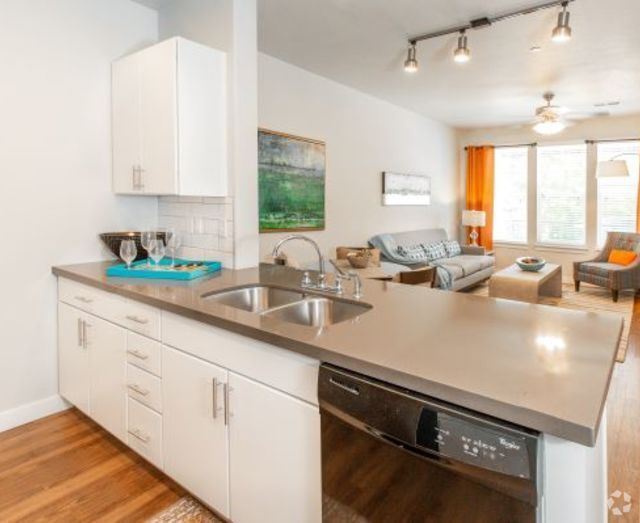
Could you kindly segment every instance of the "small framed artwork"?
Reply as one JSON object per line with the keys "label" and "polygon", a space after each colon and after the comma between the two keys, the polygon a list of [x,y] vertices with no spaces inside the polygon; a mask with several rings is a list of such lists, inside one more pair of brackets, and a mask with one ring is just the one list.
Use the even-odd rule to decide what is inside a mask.
{"label": "small framed artwork", "polygon": [[398,205],[430,205],[431,199],[431,178],[425,175],[409,174],[389,172],[383,172],[383,205],[391,206]]}
{"label": "small framed artwork", "polygon": [[258,143],[259,213],[259,228],[261,233],[288,231],[302,231],[325,230],[325,143],[320,141],[263,129],[258,130]]}

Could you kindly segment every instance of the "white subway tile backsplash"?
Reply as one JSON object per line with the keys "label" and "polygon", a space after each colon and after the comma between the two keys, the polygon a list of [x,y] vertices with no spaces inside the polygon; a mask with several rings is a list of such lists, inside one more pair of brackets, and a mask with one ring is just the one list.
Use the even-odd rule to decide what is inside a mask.
{"label": "white subway tile backsplash", "polygon": [[233,237],[233,199],[228,197],[213,198],[164,196],[159,198],[158,213],[158,222],[161,227],[173,227],[182,234],[182,247],[180,251],[180,256],[192,259],[204,259],[220,261],[226,267],[232,267],[234,250]]}

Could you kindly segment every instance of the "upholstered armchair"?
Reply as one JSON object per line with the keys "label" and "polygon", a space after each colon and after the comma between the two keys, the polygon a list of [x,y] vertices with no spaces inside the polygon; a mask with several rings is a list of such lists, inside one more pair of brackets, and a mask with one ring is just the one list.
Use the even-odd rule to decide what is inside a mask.
{"label": "upholstered armchair", "polygon": [[617,303],[620,290],[631,289],[640,289],[640,255],[630,265],[619,265],[608,261],[612,248],[640,253],[640,233],[609,232],[605,245],[600,254],[595,259],[579,262],[574,262],[574,274],[575,290],[579,291],[581,281],[597,285],[611,290],[613,301]]}

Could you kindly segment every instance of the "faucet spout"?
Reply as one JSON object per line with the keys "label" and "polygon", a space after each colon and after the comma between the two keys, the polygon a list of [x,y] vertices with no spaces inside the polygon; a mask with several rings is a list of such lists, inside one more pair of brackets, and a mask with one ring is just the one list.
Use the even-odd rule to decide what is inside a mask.
{"label": "faucet spout", "polygon": [[274,247],[272,251],[272,255],[274,258],[278,256],[283,245],[294,240],[300,240],[305,242],[311,244],[314,248],[318,257],[319,279],[321,286],[323,286],[326,273],[325,272],[325,262],[318,244],[312,239],[307,236],[299,234],[291,234],[280,240]]}

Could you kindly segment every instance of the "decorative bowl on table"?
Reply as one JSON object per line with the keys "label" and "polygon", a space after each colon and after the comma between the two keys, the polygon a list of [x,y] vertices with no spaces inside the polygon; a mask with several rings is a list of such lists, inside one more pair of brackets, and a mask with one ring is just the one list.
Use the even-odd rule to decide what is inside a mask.
{"label": "decorative bowl on table", "polygon": [[360,269],[367,268],[371,254],[367,249],[361,251],[348,253],[346,257],[348,261],[353,268]]}
{"label": "decorative bowl on table", "polygon": [[516,263],[522,270],[532,272],[537,272],[541,270],[546,264],[546,260],[542,258],[526,256],[516,259]]}
{"label": "decorative bowl on table", "polygon": [[[99,235],[103,242],[116,257],[120,258],[120,243],[124,240],[134,240],[136,245],[137,255],[134,261],[142,260],[147,258],[147,254],[141,244],[141,232],[131,231],[129,232],[115,232],[103,233]],[[156,234],[159,239],[165,240],[165,233],[158,231]]]}

